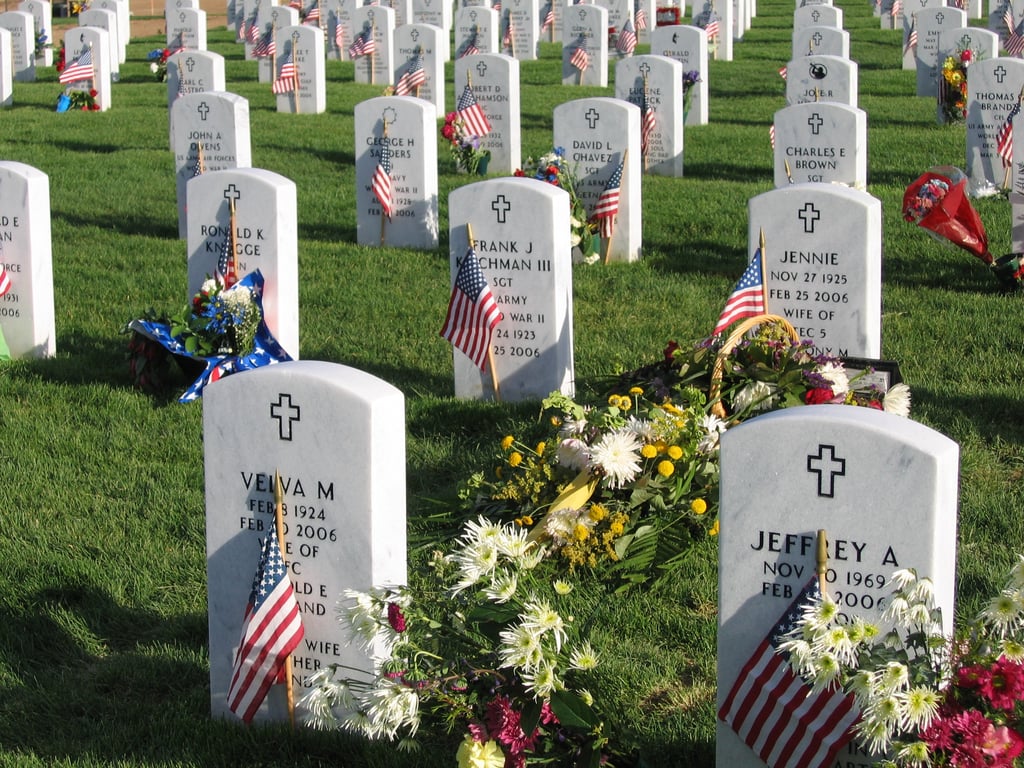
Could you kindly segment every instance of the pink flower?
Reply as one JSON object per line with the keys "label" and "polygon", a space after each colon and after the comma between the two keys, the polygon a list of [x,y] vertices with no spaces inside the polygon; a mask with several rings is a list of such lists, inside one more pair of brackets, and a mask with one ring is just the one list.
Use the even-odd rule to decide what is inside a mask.
{"label": "pink flower", "polygon": [[388,621],[392,629],[396,632],[401,633],[406,630],[406,624],[405,619],[398,604],[396,603],[388,603]]}
{"label": "pink flower", "polygon": [[966,49],[961,52],[960,59],[962,63],[969,64],[973,59],[973,54],[970,49]]}

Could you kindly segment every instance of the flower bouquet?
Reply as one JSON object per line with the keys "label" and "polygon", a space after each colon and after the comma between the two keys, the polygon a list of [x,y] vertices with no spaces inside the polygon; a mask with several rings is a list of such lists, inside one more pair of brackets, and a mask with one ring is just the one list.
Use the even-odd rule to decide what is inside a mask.
{"label": "flower bouquet", "polygon": [[199,375],[178,400],[184,403],[200,397],[206,384],[233,373],[291,359],[269,331],[264,318],[262,302],[264,278],[258,269],[228,288],[219,279],[208,279],[187,307],[174,319],[157,318],[152,311],[146,317],[129,322],[123,331],[129,334],[129,367],[136,386],[149,390],[157,389],[166,381],[168,366],[166,355],[174,356],[186,374]]}
{"label": "flower bouquet", "polygon": [[149,62],[150,71],[155,75],[158,82],[165,82],[167,78],[167,61],[173,52],[170,48],[158,48],[151,51],[146,55]]}
{"label": "flower bouquet", "polygon": [[[495,457],[495,469],[474,474],[460,489],[467,513],[514,524],[529,531],[531,539],[546,544],[546,557],[555,558],[564,570],[597,569],[624,587],[662,578],[680,565],[694,545],[717,534],[718,452],[720,435],[733,425],[767,410],[808,404],[831,403],[868,406],[906,415],[909,411],[909,389],[899,383],[886,392],[870,387],[858,390],[840,359],[811,355],[809,342],[796,342],[770,325],[758,327],[722,357],[723,341],[714,338],[685,349],[670,343],[661,361],[617,377],[611,394],[601,402],[586,405],[556,393],[543,402],[545,418],[528,438],[505,437]],[[722,356],[721,381],[713,388],[712,373]]]}
{"label": "flower bouquet", "polygon": [[378,587],[367,592],[345,591],[339,610],[340,620],[357,642],[378,655],[379,671],[373,676],[335,664],[317,673],[313,688],[303,700],[314,726],[341,728],[375,739],[398,740],[398,750],[413,752],[419,748],[415,736],[425,731],[453,733],[462,739],[456,755],[458,766],[522,766],[538,763],[598,767],[607,738],[590,694],[581,685],[600,660],[587,639],[581,610],[593,610],[601,601],[585,604],[568,581],[551,581],[540,568],[546,549],[517,526],[479,520],[468,522],[449,553],[435,552],[424,578],[414,587]]}
{"label": "flower bouquet", "polygon": [[697,70],[691,70],[683,73],[683,108],[684,122],[688,113],[692,99],[692,90],[695,85],[701,81],[700,74]]}
{"label": "flower bouquet", "polygon": [[951,123],[958,123],[963,121],[966,117],[967,81],[968,69],[973,60],[974,55],[970,48],[966,48],[953,55],[946,57],[940,70],[938,98],[940,114],[944,122]]}
{"label": "flower bouquet", "polygon": [[922,175],[907,187],[903,201],[903,213],[905,220],[917,224],[941,240],[945,240],[967,251],[991,267],[1003,290],[1010,291],[1020,290],[1024,281],[1024,254],[1007,254],[995,260],[989,251],[987,234],[978,214],[969,201],[966,189],[967,179],[959,169],[933,169]]}
{"label": "flower bouquet", "polygon": [[525,169],[516,169],[514,176],[532,178],[552,184],[566,191],[570,198],[570,231],[571,245],[578,254],[577,261],[585,261],[589,264],[595,263],[599,258],[596,252],[597,244],[597,225],[589,220],[589,215],[577,192],[577,181],[574,168],[565,158],[565,149],[557,146],[552,152],[542,156],[535,162],[531,157],[527,161]]}
{"label": "flower bouquet", "polygon": [[[844,615],[828,596],[809,605],[801,619],[779,648],[796,672],[820,690],[836,685],[854,694],[862,716],[853,729],[853,737],[888,766],[945,766],[1014,768],[1024,747],[1024,557],[1020,555],[1004,588],[979,615],[967,634],[951,640],[941,634],[941,612],[934,607],[931,581],[910,570],[896,571],[891,580],[894,589],[881,614],[872,618]],[[892,625],[891,631],[883,632],[882,625]]]}
{"label": "flower bouquet", "polygon": [[100,111],[100,106],[96,100],[98,92],[94,87],[87,90],[75,89],[69,89],[59,95],[56,108],[56,111],[61,113],[74,110],[85,111]]}
{"label": "flower bouquet", "polygon": [[459,112],[450,112],[445,117],[445,121],[441,131],[442,135],[449,143],[449,148],[458,169],[470,174],[481,175],[485,174],[491,155],[490,151],[480,149],[481,143],[481,137],[471,134],[468,129],[464,118],[460,116]]}

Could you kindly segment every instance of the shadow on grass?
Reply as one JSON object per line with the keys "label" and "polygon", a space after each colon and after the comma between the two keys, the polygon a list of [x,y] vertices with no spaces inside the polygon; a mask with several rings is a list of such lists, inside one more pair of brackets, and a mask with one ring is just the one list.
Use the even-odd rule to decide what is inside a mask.
{"label": "shadow on grass", "polygon": [[[178,239],[177,221],[161,221],[153,217],[120,212],[116,215],[105,216],[97,214],[93,211],[86,215],[64,210],[54,210],[52,215],[54,219],[64,220],[72,229],[93,226],[123,234],[174,240]],[[180,241],[184,250],[184,241]]]}

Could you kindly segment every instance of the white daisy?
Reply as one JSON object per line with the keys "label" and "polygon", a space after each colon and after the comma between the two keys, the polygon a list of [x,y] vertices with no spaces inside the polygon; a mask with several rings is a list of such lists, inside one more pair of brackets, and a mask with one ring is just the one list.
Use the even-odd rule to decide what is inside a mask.
{"label": "white daisy", "polygon": [[704,434],[699,441],[697,446],[697,450],[702,453],[712,453],[718,449],[720,435],[727,429],[727,424],[720,418],[713,414],[705,414],[701,420],[700,426],[704,430]]}
{"label": "white daisy", "polygon": [[617,430],[606,434],[590,448],[590,470],[601,471],[606,477],[610,488],[620,488],[634,479],[641,471],[639,452],[642,446],[635,436],[627,431]]}
{"label": "white daisy", "polygon": [[589,670],[593,669],[597,666],[599,658],[598,654],[592,647],[589,641],[585,641],[581,646],[572,650],[569,660],[570,668],[578,670]]}
{"label": "white daisy", "polygon": [[754,381],[741,389],[733,398],[733,406],[736,411],[742,411],[750,408],[755,411],[766,410],[772,407],[775,402],[775,394],[778,385],[760,381]]}
{"label": "white daisy", "polygon": [[883,408],[886,412],[905,417],[909,415],[911,404],[911,396],[909,387],[903,383],[896,383],[886,393],[883,398]]}
{"label": "white daisy", "polygon": [[827,380],[830,384],[834,395],[838,396],[846,394],[849,390],[849,379],[846,370],[842,364],[831,362],[819,365],[815,372]]}
{"label": "white daisy", "polygon": [[583,441],[577,438],[565,438],[560,442],[556,451],[556,457],[559,464],[572,470],[579,471],[587,467],[590,461],[590,449]]}

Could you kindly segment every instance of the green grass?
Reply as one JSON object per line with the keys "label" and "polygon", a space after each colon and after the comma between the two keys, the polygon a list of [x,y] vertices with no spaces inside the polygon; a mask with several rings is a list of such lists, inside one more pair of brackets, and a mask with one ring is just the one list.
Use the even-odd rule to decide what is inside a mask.
{"label": "green grass", "polygon": [[[0,766],[400,766],[407,758],[333,734],[240,728],[208,718],[201,408],[135,392],[128,382],[122,324],[149,306],[174,310],[185,298],[185,243],[178,241],[165,86],[154,82],[144,57],[161,39],[133,42],[109,113],[54,115],[59,86],[53,69],[41,71],[38,82],[14,84],[14,106],[0,114],[0,158],[28,163],[50,175],[58,355],[0,365],[0,555],[5,581],[0,600]],[[900,70],[900,35],[880,30],[866,0],[843,4],[869,127],[869,191],[882,201],[884,220],[883,352],[899,362],[915,396],[915,418],[960,442],[962,451],[958,578],[961,627],[971,618],[1024,541],[1021,297],[1001,295],[981,263],[902,222],[898,209],[905,185],[932,164],[964,164],[964,128],[936,126],[933,101],[914,97],[914,73]],[[458,481],[483,465],[500,435],[527,429],[537,407],[456,401],[453,397],[451,349],[439,336],[448,293],[446,203],[449,190],[463,183],[440,146],[441,248],[436,252],[356,247],[353,107],[381,89],[354,84],[352,64],[327,62],[327,113],[320,115],[278,115],[273,96],[226,31],[213,29],[210,47],[226,56],[229,87],[250,101],[254,163],[298,182],[301,357],[353,365],[397,385],[407,395],[407,477],[411,540],[424,544],[441,527]],[[578,268],[574,274],[576,365],[579,392],[593,392],[607,374],[653,360],[669,339],[690,340],[706,335],[745,262],[748,199],[772,187],[767,127],[785,99],[777,68],[789,58],[792,1],[762,0],[754,27],[735,49],[736,61],[710,64],[711,125],[687,129],[685,178],[644,178],[644,260],[636,264]],[[619,743],[652,765],[711,765],[714,752],[715,547],[700,545],[677,578],[653,590],[603,602],[588,620],[604,659],[597,695],[615,724]],[[612,91],[561,87],[558,48],[544,43],[541,60],[522,65],[523,158],[550,150],[552,108],[563,100]],[[1009,251],[1010,211],[1004,198],[976,202],[997,254]],[[453,764],[445,744],[417,763]]]}

